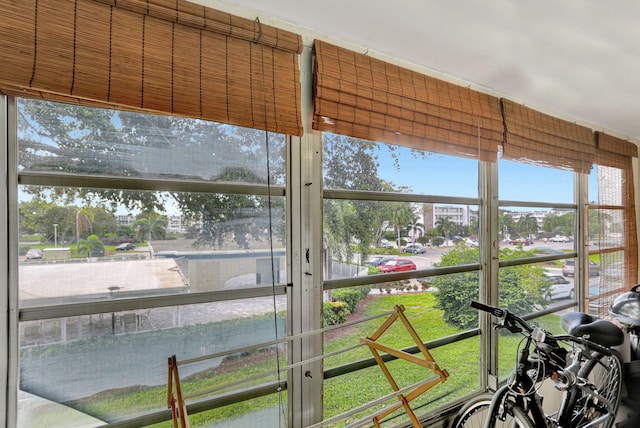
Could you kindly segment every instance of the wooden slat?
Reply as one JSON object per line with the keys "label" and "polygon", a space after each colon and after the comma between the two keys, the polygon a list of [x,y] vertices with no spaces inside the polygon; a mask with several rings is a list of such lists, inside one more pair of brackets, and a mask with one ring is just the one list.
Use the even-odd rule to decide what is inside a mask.
{"label": "wooden slat", "polygon": [[0,0],[3,17],[0,21],[0,56],[4,59],[0,71],[0,93],[78,104],[199,118],[293,135],[302,135],[300,106],[298,52],[302,49],[301,36],[183,1],[169,0],[126,0],[117,1],[79,0],[72,2],[59,2],[55,0]]}
{"label": "wooden slat", "polygon": [[503,98],[501,102],[506,132],[502,158],[504,159],[579,172],[588,172],[595,159],[596,153],[595,142],[593,131],[589,128],[554,117],[537,111]]}
{"label": "wooden slat", "polygon": [[497,153],[503,137],[503,124],[498,99],[463,87],[446,82],[361,54],[320,41],[315,41],[316,60],[314,90],[314,129],[338,133],[355,137],[409,146],[417,149],[493,161],[497,161]]}

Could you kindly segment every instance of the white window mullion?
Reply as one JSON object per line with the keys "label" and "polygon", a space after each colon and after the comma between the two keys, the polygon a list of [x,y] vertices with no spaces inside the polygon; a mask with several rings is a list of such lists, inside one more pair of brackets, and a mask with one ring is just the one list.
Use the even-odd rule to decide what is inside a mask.
{"label": "white window mullion", "polygon": [[[301,138],[293,137],[290,152],[290,200],[292,272],[290,295],[290,334],[298,334],[320,329],[322,325],[322,263],[323,259],[322,222],[322,142],[320,134],[311,130],[313,107],[312,87],[313,79],[313,61],[311,48],[306,47],[300,57],[302,114],[305,133]],[[302,427],[311,425],[323,420],[322,393],[323,363],[319,360],[290,371],[288,387],[291,427]],[[323,351],[322,334],[305,337],[292,343],[291,360],[295,363],[322,355]]]}
{"label": "white window mullion", "polygon": [[[482,201],[480,206],[481,228],[480,246],[481,244],[480,261],[483,268],[480,287],[480,299],[492,305],[498,305],[498,300],[499,238],[499,224],[498,217],[499,213],[498,192],[498,168],[496,163],[481,162],[479,169],[479,193]],[[488,386],[494,390],[497,389],[498,373],[497,337],[495,335],[496,330],[492,328],[490,316],[481,312],[479,326],[484,331],[489,333],[480,335],[482,341],[480,363],[483,368],[480,372],[481,378],[481,387]]]}
{"label": "white window mullion", "polygon": [[3,172],[1,180],[5,196],[0,203],[0,224],[7,225],[0,230],[0,242],[4,243],[0,249],[0,269],[4,278],[3,297],[0,301],[1,312],[8,315],[0,319],[0,328],[2,332],[3,339],[0,343],[0,352],[3,357],[0,363],[1,369],[4,374],[0,381],[0,414],[5,415],[5,426],[17,426],[17,408],[19,359],[18,320],[18,256],[12,252],[17,251],[18,246],[17,169],[17,109],[15,99],[0,95],[0,144],[2,148],[0,155],[0,162]]}

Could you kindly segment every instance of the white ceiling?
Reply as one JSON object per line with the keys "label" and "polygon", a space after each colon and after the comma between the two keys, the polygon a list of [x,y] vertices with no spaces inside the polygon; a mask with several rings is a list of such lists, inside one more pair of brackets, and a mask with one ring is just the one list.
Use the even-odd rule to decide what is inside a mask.
{"label": "white ceiling", "polygon": [[348,43],[347,47],[359,46],[370,51],[433,70],[471,84],[474,88],[510,98],[542,111],[626,138],[640,140],[640,3],[636,0],[617,0],[612,2],[599,0],[474,0],[195,0],[232,12],[242,12],[245,17],[260,17],[261,21],[271,23],[280,21],[288,26],[330,41]]}

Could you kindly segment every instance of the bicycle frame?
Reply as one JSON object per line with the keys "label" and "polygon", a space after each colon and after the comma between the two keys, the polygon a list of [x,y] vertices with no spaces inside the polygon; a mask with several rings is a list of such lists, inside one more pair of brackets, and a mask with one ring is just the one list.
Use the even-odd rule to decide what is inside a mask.
{"label": "bicycle frame", "polygon": [[[545,414],[542,405],[543,398],[538,392],[535,386],[535,381],[526,373],[534,366],[529,358],[531,346],[537,342],[528,335],[524,346],[519,350],[515,377],[496,391],[489,410],[489,415],[498,415],[499,418],[505,415],[509,406],[517,406],[527,413],[532,419],[536,427],[558,427],[567,428],[571,427],[573,409],[568,406],[569,401],[569,394],[580,392],[596,399],[605,406],[607,410],[605,414],[585,425],[580,428],[592,428],[614,417],[611,402],[603,397],[591,387],[588,381],[577,376],[580,367],[590,358],[594,358],[588,350],[579,348],[574,353],[572,363],[563,370],[563,375],[567,377],[568,383],[564,389],[560,408],[557,414],[557,419],[552,419]],[[555,336],[559,340],[576,340],[571,336]],[[485,428],[491,428],[496,421],[491,419],[486,422]]]}

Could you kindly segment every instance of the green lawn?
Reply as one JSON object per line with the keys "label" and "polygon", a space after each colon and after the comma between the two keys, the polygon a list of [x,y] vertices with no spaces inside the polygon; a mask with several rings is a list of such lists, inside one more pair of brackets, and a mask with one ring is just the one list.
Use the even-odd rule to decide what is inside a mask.
{"label": "green lawn", "polygon": [[[411,406],[418,415],[449,405],[457,399],[478,389],[479,369],[479,337],[430,350],[439,367],[448,371],[449,376],[445,383],[438,384],[412,402]],[[323,393],[325,419],[337,415],[393,391],[379,366],[375,366],[325,380]],[[442,321],[442,311],[435,308],[434,293],[412,293],[403,295],[380,295],[370,300],[362,316],[366,317],[391,311],[395,305],[404,305],[406,316],[424,343],[459,332]],[[109,419],[121,415],[122,410],[142,412],[165,407],[166,386],[152,387],[140,386],[132,389],[109,391],[72,404],[75,408],[102,419]],[[269,352],[254,353],[228,360],[221,367],[182,379],[182,386],[184,394],[193,394],[256,375],[276,371],[275,353]],[[236,418],[244,413],[277,406],[280,399],[286,407],[286,390],[280,397],[276,394],[206,412],[190,415],[191,427],[210,426],[217,421]],[[387,318],[383,317],[337,330],[325,343],[325,354],[360,343],[360,339],[372,335]],[[418,365],[401,360],[386,364],[401,388],[435,376],[432,371]],[[416,345],[398,319],[377,342],[397,349]],[[501,377],[505,377],[513,368],[516,348],[522,336],[500,336],[500,351]],[[366,345],[324,360],[325,370],[373,356]],[[557,331],[559,327],[558,316],[549,315],[538,320],[549,330]],[[277,379],[272,375],[235,388],[241,388]],[[344,424],[368,415],[374,410],[370,409],[362,414],[349,417]],[[224,322],[200,326],[200,328],[213,329],[224,328]],[[404,412],[399,412],[396,422],[405,418]],[[157,427],[170,427],[172,423],[162,423]],[[282,352],[280,366],[286,366]],[[395,403],[395,399],[375,409]],[[148,334],[162,334],[162,332],[152,332]]]}

